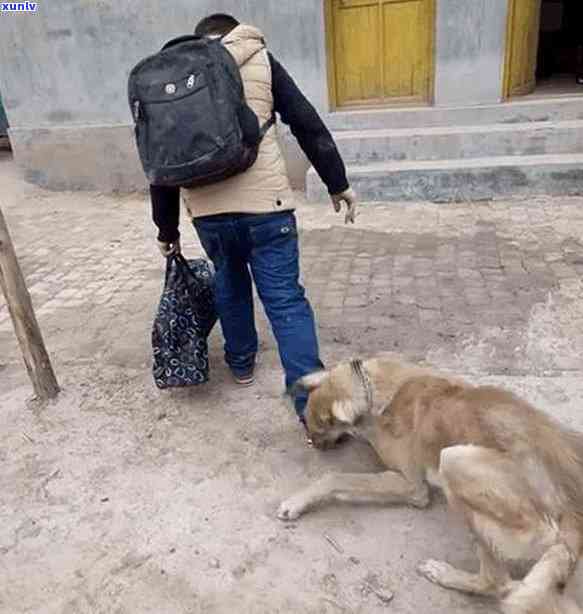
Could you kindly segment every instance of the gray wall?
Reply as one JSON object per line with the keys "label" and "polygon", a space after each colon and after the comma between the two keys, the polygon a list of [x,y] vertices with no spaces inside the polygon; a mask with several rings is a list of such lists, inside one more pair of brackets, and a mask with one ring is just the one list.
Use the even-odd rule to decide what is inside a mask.
{"label": "gray wall", "polygon": [[501,100],[508,0],[437,0],[435,105],[441,106],[466,105],[495,103]]}
{"label": "gray wall", "polygon": [[[155,0],[52,0],[40,4],[37,13],[4,15],[0,21],[0,85],[9,122],[12,147],[17,161],[30,181],[55,189],[130,190],[144,186],[144,177],[136,155],[126,94],[127,73],[139,59],[155,51],[169,38],[192,31],[195,21],[210,12],[227,11],[264,30],[270,48],[282,61],[314,104],[326,115],[328,108],[323,0],[174,0],[167,2]],[[464,106],[500,102],[508,0],[437,0],[435,102],[437,106]],[[307,164],[295,142],[285,130],[281,133],[292,181],[299,187],[303,183]],[[328,116],[336,125],[345,114]]]}
{"label": "gray wall", "polygon": [[[263,29],[270,48],[278,56],[314,103],[324,111],[327,105],[323,11],[320,0],[173,0],[167,3],[156,0],[51,0],[40,5],[36,14],[14,14],[0,19],[0,87],[11,128],[11,136],[16,158],[30,180],[55,188],[76,188],[129,189],[144,184],[128,126],[132,123],[126,99],[127,73],[137,61],[156,50],[168,39],[191,31],[199,18],[210,12],[226,11]],[[293,176],[302,176],[306,166],[292,147],[290,157]],[[112,168],[111,159],[116,161],[116,168]]]}

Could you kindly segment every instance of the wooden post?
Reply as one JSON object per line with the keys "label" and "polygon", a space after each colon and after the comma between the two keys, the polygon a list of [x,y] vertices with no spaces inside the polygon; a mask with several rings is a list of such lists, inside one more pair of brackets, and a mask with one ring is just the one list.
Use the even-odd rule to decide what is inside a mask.
{"label": "wooden post", "polygon": [[37,397],[44,400],[56,397],[59,391],[59,387],[50,362],[34,312],[30,296],[21,271],[1,208],[0,209],[0,284],[8,306],[17,338],[21,348],[25,364]]}

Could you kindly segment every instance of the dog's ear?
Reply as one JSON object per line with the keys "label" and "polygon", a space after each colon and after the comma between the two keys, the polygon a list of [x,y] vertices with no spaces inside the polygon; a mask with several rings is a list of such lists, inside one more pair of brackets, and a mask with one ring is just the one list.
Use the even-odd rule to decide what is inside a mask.
{"label": "dog's ear", "polygon": [[316,389],[321,386],[324,381],[329,377],[329,372],[322,370],[305,376],[299,379],[294,386],[294,388],[298,388],[310,392]]}
{"label": "dog's ear", "polygon": [[336,400],[333,402],[331,412],[335,419],[343,423],[353,425],[363,413],[359,412],[355,405],[351,399],[344,399],[342,400]]}

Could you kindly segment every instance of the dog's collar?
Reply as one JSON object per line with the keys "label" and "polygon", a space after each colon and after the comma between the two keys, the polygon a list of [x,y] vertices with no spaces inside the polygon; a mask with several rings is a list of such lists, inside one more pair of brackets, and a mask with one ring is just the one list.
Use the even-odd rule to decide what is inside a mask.
{"label": "dog's collar", "polygon": [[374,406],[373,387],[369,374],[362,360],[356,359],[351,361],[351,367],[353,372],[357,377],[361,384],[365,395],[367,411],[372,411]]}

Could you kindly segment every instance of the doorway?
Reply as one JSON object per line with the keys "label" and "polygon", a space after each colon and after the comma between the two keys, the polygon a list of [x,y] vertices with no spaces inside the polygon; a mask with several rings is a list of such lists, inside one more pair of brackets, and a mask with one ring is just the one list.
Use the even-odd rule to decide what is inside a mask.
{"label": "doorway", "polygon": [[510,0],[509,10],[504,89],[504,99],[525,95],[548,96],[583,94],[583,0]]}
{"label": "doorway", "polygon": [[3,106],[1,94],[0,95],[0,151],[10,150],[10,144],[8,134],[8,129],[9,127],[6,115]]}
{"label": "doorway", "polygon": [[381,106],[396,104],[426,104],[431,101],[433,89],[433,46],[435,14],[434,0],[326,0],[326,12],[329,88],[333,108]]}

